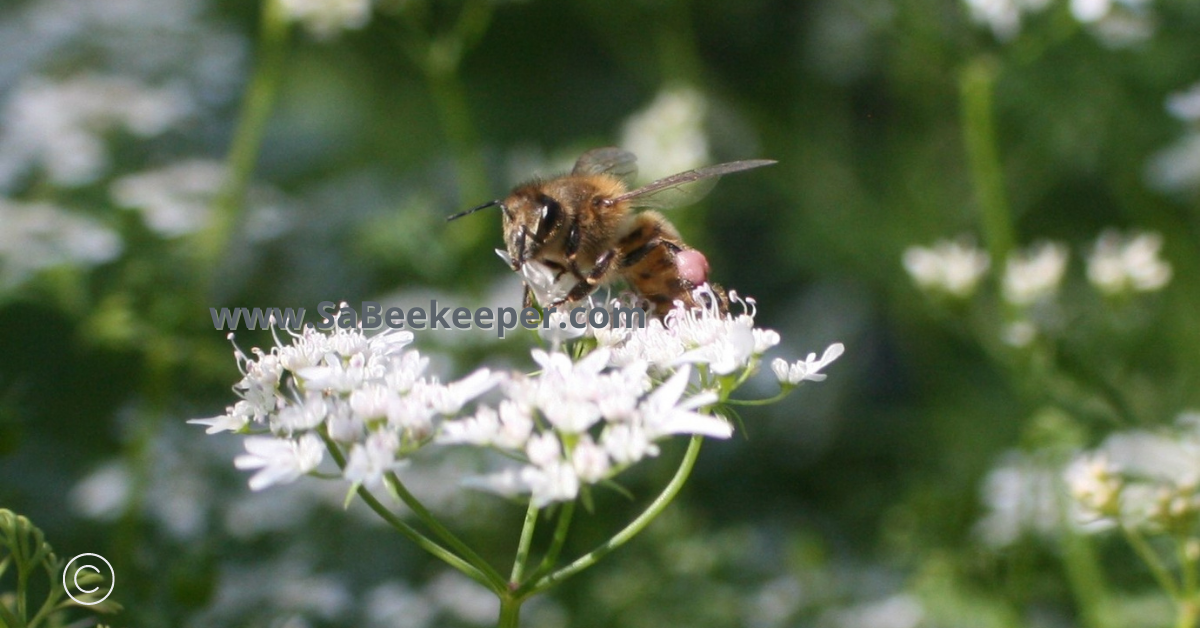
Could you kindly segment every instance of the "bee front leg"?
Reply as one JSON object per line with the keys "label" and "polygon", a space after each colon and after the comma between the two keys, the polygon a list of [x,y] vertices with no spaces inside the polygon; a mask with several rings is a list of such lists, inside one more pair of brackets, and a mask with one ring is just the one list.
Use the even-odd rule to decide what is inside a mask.
{"label": "bee front leg", "polygon": [[[596,263],[586,276],[578,272],[581,279],[569,292],[566,297],[555,302],[552,306],[557,306],[569,301],[577,301],[592,293],[598,284],[608,272],[616,257],[616,249],[611,249],[601,254]],[[574,260],[571,265],[574,266]]]}
{"label": "bee front leg", "polygon": [[569,228],[564,246],[564,253],[568,263],[568,268],[574,277],[581,281],[585,281],[586,277],[582,272],[578,265],[576,258],[581,241],[582,235],[578,223],[572,223]]}
{"label": "bee front leg", "polygon": [[523,299],[523,308],[529,308],[533,306],[533,293],[531,289],[528,284],[524,284]]}

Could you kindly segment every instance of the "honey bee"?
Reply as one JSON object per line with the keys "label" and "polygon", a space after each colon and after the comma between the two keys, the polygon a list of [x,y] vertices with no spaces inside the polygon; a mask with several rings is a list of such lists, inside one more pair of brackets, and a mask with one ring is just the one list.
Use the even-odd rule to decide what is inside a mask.
{"label": "honey bee", "polygon": [[[630,191],[630,183],[636,174],[636,156],[615,146],[590,150],[579,157],[571,173],[546,180],[536,180],[517,186],[508,196],[447,217],[448,222],[489,207],[499,207],[503,215],[503,235],[513,269],[519,272],[527,261],[534,260],[557,272],[557,279],[567,272],[577,281],[566,295],[548,306],[584,299],[600,286],[621,278],[654,308],[655,315],[661,318],[680,300],[686,308],[701,306],[693,296],[693,289],[708,282],[709,265],[703,254],[685,244],[677,229],[658,211],[695,202],[714,187],[719,176],[777,163],[772,160],[744,160],[695,169],[666,177]],[[719,308],[725,312],[727,305],[723,290],[711,283]],[[532,304],[530,287],[525,285],[525,305]]]}

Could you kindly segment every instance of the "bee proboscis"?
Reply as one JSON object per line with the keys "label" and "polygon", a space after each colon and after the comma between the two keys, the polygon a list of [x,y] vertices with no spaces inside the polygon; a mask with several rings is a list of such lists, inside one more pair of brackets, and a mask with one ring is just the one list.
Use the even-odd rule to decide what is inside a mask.
{"label": "bee proboscis", "polygon": [[[580,157],[569,174],[519,185],[505,197],[447,217],[450,221],[486,208],[499,207],[502,213],[504,238],[513,269],[519,271],[527,261],[536,261],[557,272],[559,278],[567,272],[577,281],[565,296],[547,306],[582,300],[602,285],[620,277],[639,295],[653,306],[656,316],[664,316],[679,300],[686,307],[698,307],[692,290],[708,282],[708,263],[703,254],[685,244],[677,229],[658,210],[694,203],[714,187],[719,176],[777,163],[766,159],[737,161],[699,168],[669,176],[630,191],[629,184],[636,174],[636,156],[615,146],[590,150]],[[712,292],[722,310],[726,307],[724,292],[712,283]],[[530,303],[530,289],[526,286],[526,305]]]}

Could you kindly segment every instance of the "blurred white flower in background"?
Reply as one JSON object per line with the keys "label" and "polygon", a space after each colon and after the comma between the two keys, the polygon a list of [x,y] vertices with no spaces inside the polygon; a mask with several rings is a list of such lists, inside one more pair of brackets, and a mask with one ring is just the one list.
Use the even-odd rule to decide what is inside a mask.
{"label": "blurred white flower in background", "polygon": [[[160,167],[127,175],[115,180],[109,187],[109,195],[115,205],[139,211],[146,226],[164,238],[179,237],[200,231],[208,225],[214,203],[226,182],[226,165],[220,161],[205,159],[188,159]],[[287,228],[278,192],[264,185],[254,185],[249,192],[246,222],[242,229],[249,241],[260,241],[273,238]]]}
{"label": "blurred white flower in background", "polygon": [[1200,82],[1183,91],[1171,94],[1166,101],[1166,109],[1172,116],[1190,125],[1184,136],[1173,145],[1158,152],[1150,159],[1146,169],[1146,175],[1150,184],[1159,189],[1168,192],[1176,192],[1195,189],[1200,185]]}
{"label": "blurred white flower in background", "polygon": [[903,255],[903,262],[905,269],[919,287],[928,291],[944,293],[957,298],[966,298],[972,295],[979,281],[990,266],[990,260],[987,253],[977,248],[964,239],[954,241],[944,240],[937,241],[932,248],[913,246],[906,249]]}
{"label": "blurred white flower in background", "polygon": [[[910,594],[897,594],[880,600],[861,603],[854,606],[829,612],[824,619],[831,625],[840,628],[917,628],[922,625],[926,615],[924,607],[920,600]],[[824,621],[821,625],[827,625]]]}
{"label": "blurred white flower in background", "polygon": [[1147,232],[1125,235],[1113,230],[1107,230],[1099,236],[1087,261],[1087,275],[1090,282],[1103,293],[1110,296],[1131,292],[1147,292],[1160,290],[1168,284],[1172,275],[1172,266],[1159,258],[1163,243],[1162,236],[1157,233]]}
{"label": "blurred white flower in background", "polygon": [[1006,261],[1005,271],[1003,279],[1003,294],[1006,301],[1017,306],[1028,306],[1039,300],[1053,297],[1059,287],[1067,265],[1069,252],[1067,247],[1061,243],[1043,242],[1021,251],[1011,254]]}
{"label": "blurred white flower in background", "polygon": [[143,139],[162,134],[192,113],[192,105],[188,91],[180,85],[150,87],[131,77],[84,74],[69,79],[56,80],[40,77],[24,79],[12,92],[0,118],[0,189],[7,188],[33,168],[42,168],[53,183],[65,186],[78,186],[92,182],[107,171],[110,162],[104,135],[120,129]]}
{"label": "blurred white flower in background", "polygon": [[[1101,43],[1113,47],[1127,46],[1147,39],[1153,32],[1153,23],[1148,14],[1148,0],[1066,0],[1067,8],[1071,16],[1090,31]],[[1023,16],[1041,13],[1051,6],[1053,0],[964,0],[974,21],[989,27],[997,38],[1003,41],[1011,40],[1018,35],[1021,29]]]}
{"label": "blurred white flower in background", "polygon": [[1002,548],[1011,545],[1025,535],[1030,534],[1046,537],[1056,533],[1061,523],[1062,502],[1060,495],[1062,485],[1061,468],[1042,457],[1021,451],[1009,451],[983,480],[982,500],[987,512],[976,524],[975,532],[984,543],[993,548]]}
{"label": "blurred white flower in background", "polygon": [[0,198],[0,263],[0,287],[19,284],[38,271],[61,265],[91,266],[107,262],[117,257],[124,247],[119,236],[106,226],[86,216],[67,211],[46,203],[21,203]]}
{"label": "blurred white flower in background", "polygon": [[214,196],[225,182],[225,165],[219,161],[193,159],[149,171],[127,175],[115,181],[110,187],[110,196],[116,205],[139,209],[148,228],[166,237],[174,237],[198,231],[207,224]]}
{"label": "blurred white flower in background", "polygon": [[1049,4],[1051,0],[965,0],[970,13],[973,20],[989,27],[997,38],[1003,40],[1012,39],[1020,30],[1022,14],[1040,12]]}
{"label": "blurred white flower in background", "polygon": [[702,166],[710,162],[709,143],[704,127],[708,105],[702,93],[686,85],[662,89],[646,109],[632,115],[625,123],[622,132],[620,146],[638,156],[638,162],[642,178],[653,180]]}
{"label": "blurred white flower in background", "polygon": [[335,36],[342,31],[359,29],[366,25],[370,18],[372,7],[371,0],[277,0],[289,20],[299,22],[317,39],[327,39]]}
{"label": "blurred white flower in background", "polygon": [[1080,452],[1068,466],[1064,476],[1079,521],[1096,523],[1094,530],[1120,525],[1135,530],[1150,532],[1177,530],[1181,526],[1191,526],[1200,512],[1200,443],[1195,431],[1194,414],[1185,412],[1179,416],[1173,428],[1156,432],[1133,430],[1113,434],[1094,450]]}

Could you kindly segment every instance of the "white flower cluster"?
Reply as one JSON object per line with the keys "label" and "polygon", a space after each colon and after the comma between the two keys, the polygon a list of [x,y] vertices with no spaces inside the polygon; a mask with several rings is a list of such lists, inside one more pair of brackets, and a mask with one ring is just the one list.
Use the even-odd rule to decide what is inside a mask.
{"label": "white flower cluster", "polygon": [[[126,175],[114,181],[109,188],[109,195],[115,205],[138,210],[147,227],[164,238],[174,238],[198,232],[209,224],[213,206],[226,181],[226,163],[205,159],[188,159],[149,170]],[[277,203],[279,194],[271,188],[255,184],[249,191],[247,220],[242,230],[248,239],[258,241],[273,238],[284,228]]]}
{"label": "white flower cluster", "polygon": [[990,260],[986,252],[978,249],[965,239],[955,241],[941,240],[931,248],[912,246],[905,250],[902,260],[906,270],[920,288],[933,292],[939,292],[958,298],[967,298],[973,293],[978,283],[990,266]]}
{"label": "white flower cluster", "polygon": [[[1000,279],[1000,295],[1008,306],[1002,335],[1006,343],[1016,347],[1026,347],[1043,331],[1061,326],[1061,314],[1055,300],[1069,264],[1069,248],[1061,243],[1044,241],[1010,254],[1005,262],[1003,275]],[[1172,266],[1159,257],[1163,242],[1161,235],[1147,232],[1124,235],[1112,229],[1100,235],[1086,258],[1087,279],[1104,297],[1123,297],[1134,293],[1158,291],[1168,284],[1172,275]],[[903,264],[915,284],[931,294],[962,300],[972,297],[991,266],[988,254],[961,238],[956,241],[939,240],[932,248],[913,246],[904,251]]]}
{"label": "white flower cluster", "polygon": [[1080,522],[1091,523],[1096,530],[1118,525],[1137,530],[1195,535],[1200,510],[1200,413],[1184,413],[1179,418],[1174,429],[1168,432],[1131,431],[1114,434],[1096,449],[1080,453],[1067,467],[1064,477],[1073,502],[1075,515]]}
{"label": "white flower cluster", "polygon": [[[1169,283],[1172,273],[1171,265],[1159,257],[1163,243],[1161,234],[1147,232],[1125,235],[1110,229],[1100,235],[1086,259],[1088,280],[1100,291],[1107,296],[1160,290]],[[917,285],[925,290],[958,298],[970,297],[990,266],[988,254],[961,239],[954,242],[943,240],[928,248],[918,246],[908,247],[903,256],[904,267]],[[1007,258],[1002,282],[1002,294],[1006,302],[1020,309],[1053,298],[1057,293],[1068,264],[1068,248],[1061,243],[1040,242],[1024,250],[1015,252]]]}
{"label": "white flower cluster", "polygon": [[317,39],[329,39],[342,31],[362,28],[369,20],[372,8],[371,0],[278,0],[282,9],[289,20],[299,22]]}
{"label": "white flower cluster", "polygon": [[1183,136],[1173,145],[1162,150],[1152,157],[1147,167],[1147,177],[1152,185],[1164,191],[1171,192],[1194,190],[1200,186],[1200,83],[1196,83],[1184,91],[1170,95],[1166,102],[1166,109],[1174,117],[1189,126]]}
{"label": "white flower cluster", "polygon": [[75,265],[90,266],[110,261],[121,253],[123,244],[118,234],[102,224],[86,216],[66,211],[48,203],[25,203],[10,201],[0,197],[0,265],[0,286],[19,284],[38,271],[60,265]]}
{"label": "white flower cluster", "polygon": [[160,135],[191,113],[192,105],[187,90],[177,86],[153,88],[127,77],[86,74],[62,81],[37,78],[25,80],[14,89],[3,112],[0,135],[0,189],[7,187],[33,167],[42,167],[53,183],[66,186],[76,186],[90,183],[103,174],[110,164],[104,141],[104,134],[120,129],[142,138]]}
{"label": "white flower cluster", "polygon": [[[1103,43],[1117,47],[1143,40],[1150,36],[1152,28],[1148,13],[1148,0],[1067,0],[1066,4],[1072,17],[1081,24],[1089,28]],[[988,26],[999,40],[1010,40],[1020,32],[1022,16],[1043,12],[1052,4],[1050,0],[964,0],[974,21]]]}
{"label": "white flower cluster", "polygon": [[1172,266],[1158,257],[1163,243],[1161,235],[1154,233],[1142,233],[1126,236],[1110,229],[1104,232],[1097,241],[1087,263],[1087,274],[1090,282],[1107,295],[1118,295],[1133,292],[1148,292],[1160,290],[1168,284],[1172,275]]}
{"label": "white flower cluster", "polygon": [[648,166],[642,174],[649,179],[656,179],[698,167],[709,162],[709,143],[704,127],[708,106],[703,94],[690,87],[680,86],[662,90],[645,109],[631,116],[625,123],[622,134],[621,146],[639,156],[639,162]]}
{"label": "white flower cluster", "polygon": [[[346,452],[342,478],[374,489],[412,453],[425,446],[471,446],[500,451],[522,464],[470,481],[473,486],[509,495],[530,494],[535,506],[575,499],[583,486],[606,480],[641,460],[658,454],[658,441],[677,434],[729,438],[733,426],[710,411],[757,369],[763,353],[781,340],[775,332],[754,327],[753,302],[732,297],[745,311],[737,315],[720,313],[717,308],[672,311],[664,321],[653,320],[644,328],[587,329],[593,337],[579,347],[597,345],[588,353],[574,359],[555,344],[551,351],[534,349],[531,356],[541,369],[532,375],[479,370],[458,381],[442,384],[424,374],[428,360],[407,347],[413,334],[392,330],[369,338],[355,328],[293,333],[290,345],[278,341],[269,353],[255,349],[252,357],[234,350],[243,376],[234,388],[241,399],[223,415],[191,422],[209,426],[208,432],[233,431],[252,434],[244,441],[247,453],[234,460],[237,468],[258,470],[249,483],[256,490],[295,479],[318,468],[328,446]],[[792,365],[778,359],[773,367],[786,392],[800,382],[824,380],[820,370],[842,354],[842,345],[834,344],[818,359],[813,355]],[[499,402],[464,407],[498,387]]]}

